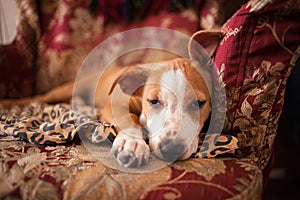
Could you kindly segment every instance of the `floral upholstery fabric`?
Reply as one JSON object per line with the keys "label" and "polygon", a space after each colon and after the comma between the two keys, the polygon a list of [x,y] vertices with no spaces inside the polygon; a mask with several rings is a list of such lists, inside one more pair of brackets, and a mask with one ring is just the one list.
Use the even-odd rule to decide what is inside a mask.
{"label": "floral upholstery fabric", "polygon": [[130,173],[130,174],[109,168],[103,165],[88,152],[84,146],[76,144],[65,146],[34,146],[28,143],[11,141],[13,142],[0,142],[0,173],[1,177],[0,188],[0,198],[43,199],[157,199],[197,199],[201,198],[218,199],[232,198],[235,199],[244,199],[250,197],[253,199],[259,199],[261,194],[262,177],[261,170],[247,160],[243,161],[239,159],[192,159],[182,162],[176,162],[171,165],[160,169],[150,173]]}
{"label": "floral upholstery fabric", "polygon": [[224,129],[224,133],[231,134],[238,137],[241,142],[241,147],[240,156],[250,158],[254,161],[263,169],[268,163],[272,150],[274,139],[276,135],[278,121],[283,106],[286,83],[295,61],[299,56],[300,34],[299,36],[300,22],[298,18],[300,14],[300,6],[299,1],[288,0],[290,1],[277,0],[269,1],[265,0],[259,1],[253,0],[245,4],[222,28],[225,34],[225,36],[218,47],[215,58],[215,64],[221,72],[224,81],[226,85],[227,105],[227,116]]}
{"label": "floral upholstery fabric", "polygon": [[[0,98],[12,98],[28,96],[38,93],[42,93],[67,81],[73,80],[80,65],[90,51],[98,44],[112,35],[119,32],[134,28],[152,26],[156,27],[169,28],[173,30],[177,30],[185,34],[190,35],[200,28],[201,23],[213,23],[215,27],[220,27],[222,23],[243,3],[238,1],[234,6],[229,9],[220,9],[228,4],[224,0],[219,0],[213,3],[206,3],[206,7],[200,8],[203,4],[204,0],[198,0],[193,3],[189,1],[184,3],[185,5],[178,4],[167,1],[159,0],[154,3],[150,1],[140,5],[138,0],[132,0],[131,10],[128,10],[128,1],[124,0],[107,1],[106,4],[96,0],[86,0],[70,1],[66,0],[58,1],[46,1],[27,0],[23,1],[15,1],[19,10],[18,27],[18,35],[13,44],[6,46],[0,46],[0,67],[2,73],[0,75]],[[199,12],[204,13],[199,20],[199,18]],[[94,2],[100,2],[95,7]],[[208,6],[211,10],[205,11]],[[209,28],[206,25],[201,28]],[[213,15],[214,21],[210,20]]]}
{"label": "floral upholstery fabric", "polygon": [[[245,4],[222,28],[225,36],[217,50],[215,57],[215,62],[226,85],[228,107],[224,133],[236,136],[241,143],[240,158],[199,159],[195,158],[175,163],[152,173],[138,174],[129,174],[106,167],[93,157],[81,144],[73,143],[68,145],[48,146],[39,146],[19,141],[0,142],[0,198],[45,199],[80,199],[87,196],[93,199],[192,199],[199,198],[222,199],[260,199],[262,191],[263,170],[269,162],[278,121],[281,111],[286,82],[294,62],[298,58],[296,50],[299,44],[299,0],[252,0]],[[197,11],[187,9],[173,14],[167,9],[157,15],[147,16],[130,25],[126,24],[127,19],[110,21],[100,12],[90,12],[90,0],[70,1],[66,0],[54,1],[40,1],[26,0],[21,3],[26,11],[21,16],[28,16],[22,25],[24,27],[13,44],[0,47],[0,78],[0,98],[19,97],[44,92],[62,83],[73,79],[81,62],[94,46],[116,32],[132,28],[151,25],[175,29],[190,35],[201,27],[209,29],[218,28],[224,20],[214,15],[224,8],[217,3],[217,8],[210,7],[207,1],[201,11],[205,19],[200,22]],[[210,20],[213,15],[213,25],[209,27],[206,22]],[[18,55],[20,59],[7,59]],[[11,71],[18,79],[12,79]],[[203,1],[195,1],[202,5]],[[227,2],[221,0],[216,2]]]}
{"label": "floral upholstery fabric", "polygon": [[[100,7],[93,12],[89,11],[90,0],[69,1],[64,0],[62,1],[41,1],[41,19],[42,29],[44,33],[38,45],[38,56],[37,65],[39,66],[36,75],[36,93],[44,92],[63,83],[74,79],[77,71],[83,60],[92,49],[102,41],[115,33],[138,27],[151,26],[175,29],[190,35],[199,28],[199,22],[195,10],[187,9],[173,13],[168,9],[164,9],[155,15],[145,14],[145,18],[141,21],[137,19],[135,23],[127,24],[125,18],[119,13],[118,6],[113,3],[126,1],[113,1],[104,5],[100,4],[99,6],[103,6],[109,11],[102,13]],[[108,12],[109,15],[104,15]]]}
{"label": "floral upholstery fabric", "polygon": [[[16,140],[29,142],[38,145],[54,145],[71,143],[80,137],[80,139],[89,141],[91,144],[100,145],[106,142],[112,143],[118,134],[114,125],[99,119],[100,113],[94,113],[93,107],[84,103],[86,102],[82,99],[78,97],[72,99],[72,104],[62,103],[57,103],[53,105],[39,102],[33,102],[23,107],[13,106],[8,109],[2,108],[0,103],[0,141],[9,141]],[[199,136],[198,149],[191,157],[196,158],[211,158],[226,154],[234,155],[235,152],[238,147],[238,142],[235,137],[228,135],[212,134],[214,133],[207,134],[202,132]],[[146,137],[144,141],[148,141]]]}
{"label": "floral upholstery fabric", "polygon": [[36,48],[40,33],[38,18],[38,13],[36,5],[34,0],[26,0],[22,1],[16,1],[18,10],[17,9],[18,16],[17,31],[17,35],[13,43],[6,45],[0,45],[0,98],[16,98],[20,97],[29,96],[34,93],[35,70]]}
{"label": "floral upholstery fabric", "polygon": [[238,0],[234,1],[222,0],[211,0],[209,1],[204,1],[200,13],[200,27],[205,30],[213,30],[220,29],[227,19],[231,17],[247,0]]}

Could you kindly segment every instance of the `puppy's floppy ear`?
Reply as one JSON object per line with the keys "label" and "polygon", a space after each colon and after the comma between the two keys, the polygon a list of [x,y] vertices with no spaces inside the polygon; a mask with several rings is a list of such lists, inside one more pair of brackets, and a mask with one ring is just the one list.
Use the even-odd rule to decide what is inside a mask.
{"label": "puppy's floppy ear", "polygon": [[142,91],[142,87],[146,82],[148,77],[147,72],[138,66],[137,65],[133,65],[135,66],[132,66],[123,71],[120,75],[113,83],[111,88],[109,92],[110,95],[118,83],[123,92],[129,95],[140,95]]}
{"label": "puppy's floppy ear", "polygon": [[212,31],[202,30],[193,34],[190,39],[188,46],[188,50],[190,59],[195,60],[197,60],[197,58],[201,58],[203,53],[203,49],[199,48],[199,44],[204,48],[211,57],[213,56],[220,42],[224,35],[225,34],[220,31]]}

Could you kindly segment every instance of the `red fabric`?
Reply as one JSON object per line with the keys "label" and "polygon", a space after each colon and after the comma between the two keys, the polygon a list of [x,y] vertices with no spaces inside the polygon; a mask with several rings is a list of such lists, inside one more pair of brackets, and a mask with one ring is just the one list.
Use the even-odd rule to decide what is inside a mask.
{"label": "red fabric", "polygon": [[[222,73],[227,95],[227,117],[224,132],[238,137],[241,144],[241,149],[240,156],[246,156],[257,162],[260,167],[264,168],[269,161],[270,156],[272,152],[272,147],[276,133],[278,121],[283,105],[286,82],[292,68],[290,62],[300,42],[299,1],[293,0],[275,0],[271,1],[251,1],[245,5],[222,27],[226,35],[217,50],[215,58],[215,64]],[[267,3],[261,8],[255,10],[257,3]]]}
{"label": "red fabric", "polygon": [[[184,9],[175,13],[165,10],[156,10],[154,14],[146,12],[141,14],[148,16],[141,21],[137,18],[134,24],[128,25],[126,19],[120,20],[116,20],[123,16],[119,13],[115,13],[116,10],[120,10],[118,0],[107,3],[102,2],[92,13],[89,9],[90,0],[70,1],[64,0],[62,1],[41,1],[40,4],[41,13],[40,17],[43,31],[42,37],[38,44],[38,48],[36,82],[36,93],[41,93],[46,91],[63,83],[74,79],[77,71],[81,63],[92,49],[101,42],[110,36],[121,31],[139,27],[152,26],[172,29],[180,31],[190,35],[199,28],[199,20],[194,9]],[[156,6],[163,6],[158,4]]]}
{"label": "red fabric", "polygon": [[202,29],[207,30],[219,29],[226,21],[226,20],[234,14],[247,0],[237,0],[233,1],[223,0],[210,0],[208,1],[204,1],[202,6],[200,10],[200,24]]}
{"label": "red fabric", "polygon": [[[224,164],[227,168],[221,173],[219,173],[211,179],[207,179],[207,177],[201,176],[201,173],[193,172],[186,169],[186,171],[175,169],[177,168],[172,168],[172,175],[169,181],[161,185],[157,188],[147,193],[142,199],[151,199],[155,200],[163,197],[165,199],[199,199],[204,198],[218,200],[226,199],[236,197],[240,197],[241,199],[250,197],[249,194],[242,194],[245,192],[242,188],[247,185],[241,186],[244,184],[249,183],[249,187],[252,187],[250,182],[248,182],[251,176],[257,176],[261,174],[255,174],[253,170],[252,165],[244,163],[234,159],[229,160],[224,160]],[[204,164],[202,170],[204,171],[209,170]],[[209,169],[213,170],[212,168]],[[170,198],[175,197],[177,198]]]}
{"label": "red fabric", "polygon": [[31,2],[27,1],[19,2],[23,4],[23,7],[18,7],[18,12],[23,12],[25,7],[28,6],[27,12],[23,15],[18,18],[17,29],[17,35],[15,39],[11,44],[7,45],[0,45],[0,98],[17,98],[32,95],[34,90],[34,82],[35,78],[34,73],[35,67],[36,51],[38,35],[38,31],[33,26],[36,22],[35,14],[32,12],[35,12],[35,4]]}
{"label": "red fabric", "polygon": [[159,12],[159,14],[150,16],[141,22],[133,24],[132,26],[126,27],[125,26],[126,29],[130,28],[130,29],[134,28],[143,27],[158,27],[181,31],[189,35],[190,35],[198,30],[199,30],[199,22],[196,13],[195,15],[195,11],[190,9],[191,10],[186,10],[180,13],[174,13],[163,11]]}
{"label": "red fabric", "polygon": [[28,143],[10,141],[0,143],[0,152],[3,157],[0,161],[0,167],[2,175],[2,184],[8,186],[0,191],[0,197],[9,199],[13,198],[22,199],[26,198],[33,199],[143,199],[224,199],[228,198],[247,199],[259,199],[261,192],[261,171],[254,165],[250,162],[237,159],[190,159],[185,161],[175,162],[171,166],[167,166],[152,172],[140,173],[127,173],[107,167],[102,164],[83,146],[78,144],[51,146],[34,146]]}
{"label": "red fabric", "polygon": [[34,59],[34,48],[25,48],[28,46],[34,46],[30,37],[26,36],[23,38],[21,35],[22,38],[11,45],[3,47],[4,46],[0,47],[0,98],[16,98],[20,97],[29,96],[33,93],[34,73],[34,67],[33,63]]}
{"label": "red fabric", "polygon": [[[95,195],[104,193],[113,187],[117,192],[113,195],[131,193],[123,189],[129,188],[138,180],[143,180],[136,190],[140,189],[140,198],[151,199],[160,197],[173,198],[195,198],[199,196],[220,199],[237,195],[242,199],[252,194],[251,191],[260,192],[261,169],[267,169],[272,151],[273,140],[276,134],[277,124],[282,108],[286,81],[292,68],[289,64],[293,54],[300,42],[299,33],[299,2],[294,0],[253,1],[243,6],[224,26],[223,31],[227,34],[216,52],[215,63],[222,75],[226,85],[228,113],[224,130],[225,134],[231,134],[238,137],[241,144],[240,156],[249,158],[246,162],[239,159],[223,160],[216,159],[204,160],[193,159],[168,167],[166,173],[156,172],[150,174],[143,174],[142,178],[137,174],[126,175],[108,168],[101,171],[104,167],[100,165],[83,150],[80,145],[72,146],[42,147],[30,146],[24,148],[25,144],[3,143],[4,147],[0,148],[1,153],[7,156],[2,167],[7,170],[2,170],[9,178],[14,169],[20,171],[26,187],[20,187],[21,180],[12,183],[10,194],[20,197],[28,191],[42,191],[36,194],[46,195],[58,193],[58,197],[62,198],[66,194],[81,194],[81,188],[85,189]],[[97,13],[93,15],[88,10],[89,0],[71,1],[64,0],[60,1],[40,1],[42,32],[42,37],[38,45],[38,53],[37,57],[38,69],[36,79],[37,92],[43,92],[64,82],[74,78],[79,64],[93,47],[99,42],[116,32],[130,28],[145,26],[156,26],[176,29],[189,34],[197,30],[199,22],[192,20],[191,14],[183,12],[178,14],[163,12],[155,16],[151,16],[144,21],[131,26],[124,27],[122,23],[118,24],[111,24],[104,26],[104,18]],[[1,96],[27,95],[33,91],[22,88],[27,79],[24,75],[25,71],[32,77],[32,72],[34,53],[34,38],[29,34],[20,35],[22,47],[7,47],[13,50],[0,49],[1,55],[6,55],[24,60],[1,65],[0,85]],[[102,182],[95,180],[99,187],[93,191],[88,189],[92,185],[84,184],[86,180],[98,179],[104,177]],[[171,176],[149,189],[148,184],[157,179],[163,178],[163,174]],[[260,9],[249,12],[258,3],[268,3]],[[7,75],[12,72],[19,78],[8,80]],[[79,182],[81,187],[76,190],[71,187]],[[12,95],[7,92],[19,91]],[[5,71],[9,67],[15,71]],[[24,51],[24,46],[31,48]],[[33,78],[28,79],[31,85]],[[46,187],[49,192],[44,192]]]}

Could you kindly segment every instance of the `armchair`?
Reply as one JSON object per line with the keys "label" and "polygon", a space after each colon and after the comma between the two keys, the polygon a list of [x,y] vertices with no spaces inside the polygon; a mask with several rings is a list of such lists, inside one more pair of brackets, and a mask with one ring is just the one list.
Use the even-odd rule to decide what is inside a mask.
{"label": "armchair", "polygon": [[[23,97],[44,92],[74,78],[80,64],[89,51],[97,44],[116,32],[142,26],[155,26],[178,30],[190,35],[202,28],[219,27],[225,35],[216,51],[214,62],[225,84],[227,107],[225,125],[222,133],[237,137],[240,143],[240,148],[235,157],[225,157],[206,159],[191,158],[185,161],[175,162],[168,166],[149,173],[125,173],[105,166],[95,158],[77,141],[62,145],[39,146],[23,141],[12,141],[0,136],[0,169],[1,185],[0,198],[45,199],[192,199],[198,198],[221,199],[260,199],[267,181],[272,165],[274,142],[276,136],[277,124],[282,109],[286,83],[290,73],[299,55],[299,35],[300,23],[298,19],[300,6],[297,0],[250,1],[242,5],[245,1],[237,2],[235,14],[223,25],[224,20],[211,21],[216,12],[226,1],[209,1],[217,6],[215,11],[208,2],[197,1],[193,9],[187,5],[178,5],[176,13],[162,6],[164,1],[157,1],[156,7],[165,8],[159,13],[153,4],[148,15],[142,17],[138,14],[147,14],[143,6],[137,8],[144,12],[134,12],[136,16],[127,22],[120,13],[110,7],[123,1],[113,1],[102,5],[101,13],[94,9],[90,12],[91,1],[86,0],[74,1],[41,1],[28,0],[18,2],[20,18],[16,40],[10,45],[0,46],[0,68],[4,73],[0,73],[0,97],[5,98]],[[0,113],[15,116],[22,112],[16,108],[6,111],[2,108]],[[2,128],[8,122],[0,119]],[[205,19],[210,20],[211,26],[207,26]],[[147,61],[147,55],[141,59]],[[206,16],[201,19],[201,26],[199,16]]]}

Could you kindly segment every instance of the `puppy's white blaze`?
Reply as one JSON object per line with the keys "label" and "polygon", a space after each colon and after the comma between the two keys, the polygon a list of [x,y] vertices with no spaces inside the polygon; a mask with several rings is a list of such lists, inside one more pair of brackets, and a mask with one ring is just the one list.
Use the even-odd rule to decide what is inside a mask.
{"label": "puppy's white blaze", "polygon": [[164,109],[162,109],[161,112],[156,112],[158,113],[153,112],[151,113],[151,117],[147,122],[147,126],[150,132],[152,138],[158,135],[162,130],[166,117],[166,113]]}
{"label": "puppy's white blaze", "polygon": [[195,153],[198,147],[198,142],[199,138],[197,137],[200,130],[199,131],[199,127],[198,123],[197,123],[191,119],[190,115],[186,114],[185,113],[180,123],[179,133],[175,139],[177,141],[184,145],[184,151],[182,155],[178,158],[176,159],[180,160],[184,160],[188,158],[194,153]]}
{"label": "puppy's white blaze", "polygon": [[[164,105],[162,109],[158,111],[156,110],[151,112],[151,118],[147,122],[147,126],[149,130],[152,137],[157,136],[164,132],[164,122],[169,121],[171,116],[173,121],[177,118],[181,118],[182,108],[183,110],[184,93],[186,86],[186,81],[185,77],[180,70],[169,70],[161,74],[160,84],[161,90],[161,99]],[[175,113],[170,109],[175,106],[176,108]],[[168,116],[168,119],[165,117]]]}
{"label": "puppy's white blaze", "polygon": [[190,115],[186,114],[184,114],[184,115],[180,122],[179,133],[177,137],[179,138],[177,139],[183,141],[186,146],[189,147],[190,144],[191,146],[191,141],[193,141],[200,131],[199,128],[200,128],[198,123],[193,120],[192,119]]}
{"label": "puppy's white blaze", "polygon": [[[193,120],[189,113],[186,113],[184,109],[186,105],[185,104],[185,97],[187,90],[192,89],[181,70],[168,70],[161,75],[160,83],[161,91],[161,95],[160,99],[162,102],[162,109],[158,110],[153,110],[150,115],[152,119],[148,119],[147,124],[149,130],[150,136],[150,146],[151,148],[157,156],[162,157],[160,154],[160,142],[167,138],[173,139],[178,141],[185,146],[185,150],[183,154],[180,159],[187,159],[190,155],[196,151],[198,141],[197,137],[199,130],[198,120]],[[178,134],[171,136],[167,134],[170,132],[174,132],[175,130]]]}
{"label": "puppy's white blaze", "polygon": [[184,75],[181,70],[169,70],[165,72],[164,72],[161,77],[161,82],[160,80],[161,87],[163,87],[167,89],[172,93],[174,94],[177,99],[178,102],[182,105],[184,105],[184,101],[185,91],[187,83],[186,79]]}

